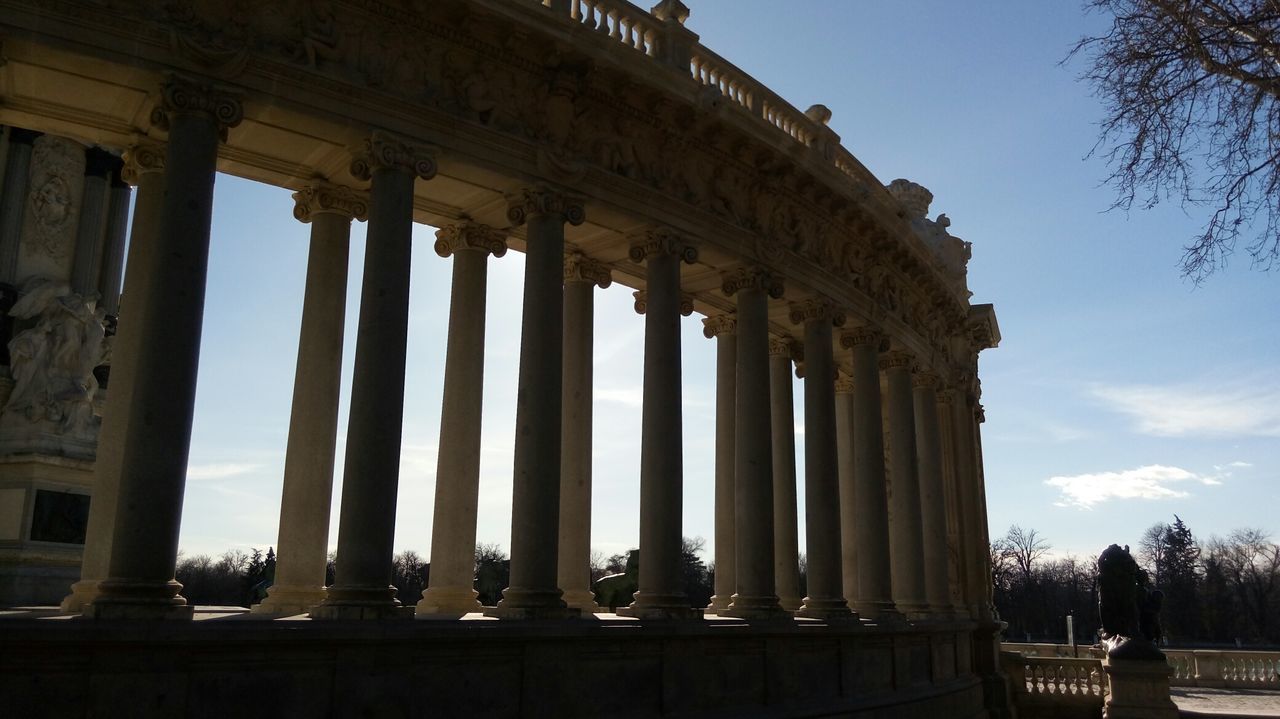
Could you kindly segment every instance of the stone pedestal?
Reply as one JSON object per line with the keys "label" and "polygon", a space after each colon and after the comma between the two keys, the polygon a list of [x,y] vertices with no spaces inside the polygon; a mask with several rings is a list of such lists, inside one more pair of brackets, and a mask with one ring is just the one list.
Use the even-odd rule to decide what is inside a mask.
{"label": "stone pedestal", "polygon": [[1108,678],[1109,692],[1103,708],[1103,719],[1177,719],[1179,712],[1175,703],[1171,700],[1169,678],[1174,670],[1165,660],[1131,660],[1115,659],[1108,656],[1103,659],[1102,666]]}
{"label": "stone pedestal", "polygon": [[47,605],[58,603],[71,583],[78,578],[90,505],[89,494],[93,485],[93,463],[89,461],[38,455],[0,457],[0,607]]}

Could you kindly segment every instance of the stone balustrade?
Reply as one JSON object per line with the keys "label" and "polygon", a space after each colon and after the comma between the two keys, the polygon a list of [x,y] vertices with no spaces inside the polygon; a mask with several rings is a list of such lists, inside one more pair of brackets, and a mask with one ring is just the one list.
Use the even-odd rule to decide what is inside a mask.
{"label": "stone balustrade", "polygon": [[[1201,649],[1169,649],[1163,650],[1173,671],[1169,683],[1174,686],[1222,688],[1280,689],[1280,652]],[[1044,643],[1006,643],[1001,644],[1002,655],[1016,654],[1023,657],[1029,667],[1034,663],[1054,662],[1073,658],[1071,645]],[[1099,647],[1082,645],[1074,648],[1079,661],[1100,664],[1102,653]]]}

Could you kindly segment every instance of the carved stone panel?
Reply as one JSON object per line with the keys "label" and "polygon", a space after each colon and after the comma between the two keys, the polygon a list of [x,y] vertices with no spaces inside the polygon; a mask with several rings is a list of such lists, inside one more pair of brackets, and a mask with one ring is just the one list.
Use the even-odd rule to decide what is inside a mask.
{"label": "carved stone panel", "polygon": [[33,145],[29,176],[28,193],[22,230],[16,279],[20,285],[34,275],[64,280],[69,279],[72,266],[76,232],[82,198],[85,163],[84,147],[72,139],[42,134]]}

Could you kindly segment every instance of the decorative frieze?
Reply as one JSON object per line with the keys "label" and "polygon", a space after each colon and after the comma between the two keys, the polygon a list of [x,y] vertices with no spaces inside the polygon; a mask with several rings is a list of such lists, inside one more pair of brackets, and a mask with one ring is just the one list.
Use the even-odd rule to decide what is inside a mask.
{"label": "decorative frieze", "polygon": [[564,280],[565,284],[574,283],[584,283],[595,284],[601,289],[608,288],[612,282],[611,269],[603,263],[589,257],[577,250],[571,250],[565,254],[564,263]]}
{"label": "decorative frieze", "polygon": [[437,164],[435,158],[436,148],[425,145],[378,130],[365,139],[359,149],[354,151],[350,169],[352,176],[360,180],[369,180],[375,171],[387,169],[410,173],[423,180],[429,180],[434,177],[437,171]]}
{"label": "decorative frieze", "polygon": [[830,320],[835,327],[841,327],[845,324],[846,316],[844,310],[839,308],[829,301],[821,299],[811,299],[791,304],[789,310],[790,321],[794,324],[802,324],[809,321],[820,320]]}
{"label": "decorative frieze", "polygon": [[[633,292],[634,302],[634,309],[639,314],[645,314],[647,309],[647,290],[638,290]],[[692,296],[682,293],[681,292],[679,310],[682,316],[690,316],[693,312],[694,308]]]}
{"label": "decorative frieze", "polygon": [[347,219],[366,220],[368,213],[368,201],[366,196],[349,188],[325,183],[318,183],[304,188],[293,194],[295,205],[293,213],[296,219],[305,223],[311,222],[314,216],[321,213],[337,214]]}
{"label": "decorative frieze", "polygon": [[558,214],[567,224],[580,225],[585,221],[585,211],[583,198],[543,186],[522,190],[520,194],[508,197],[507,219],[515,226],[523,225],[529,216],[539,214]]}
{"label": "decorative frieze", "polygon": [[706,338],[711,339],[723,335],[732,335],[736,334],[737,324],[736,314],[726,313],[707,317],[703,319],[704,328],[703,333]]}
{"label": "decorative frieze", "polygon": [[190,114],[208,115],[215,122],[220,138],[225,142],[227,131],[241,122],[244,116],[240,93],[230,89],[171,74],[162,86],[160,98],[150,117],[152,124],[164,131],[169,131],[171,120],[175,115]]}
{"label": "decorative frieze", "polygon": [[752,266],[736,268],[725,275],[722,281],[722,292],[727,296],[732,296],[740,291],[748,289],[758,289],[774,299],[778,299],[782,297],[785,291],[785,286],[781,277],[766,268]]}
{"label": "decorative frieze", "polygon": [[441,227],[436,233],[437,240],[434,245],[435,252],[441,257],[447,257],[459,251],[476,251],[491,254],[495,257],[502,257],[507,251],[507,237],[504,232],[483,224],[467,222]]}

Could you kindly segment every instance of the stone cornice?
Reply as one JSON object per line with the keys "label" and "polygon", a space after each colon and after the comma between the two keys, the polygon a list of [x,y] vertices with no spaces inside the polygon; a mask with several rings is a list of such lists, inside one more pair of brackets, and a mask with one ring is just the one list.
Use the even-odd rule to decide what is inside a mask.
{"label": "stone cornice", "polygon": [[295,202],[293,213],[295,218],[302,222],[311,222],[315,215],[322,213],[336,214],[348,219],[367,220],[368,202],[366,196],[346,187],[324,183],[318,183],[304,188],[292,195]]}
{"label": "stone cornice", "polygon": [[519,194],[508,197],[507,218],[515,227],[524,224],[530,215],[545,214],[558,214],[564,222],[573,225],[581,225],[586,218],[583,198],[578,196],[544,186],[523,189]]}
{"label": "stone cornice", "polygon": [[160,143],[148,141],[140,141],[124,151],[122,157],[124,164],[120,174],[124,181],[132,185],[137,185],[142,175],[152,173],[164,173],[166,158],[166,147]]}
{"label": "stone cornice", "polygon": [[759,267],[740,267],[724,275],[722,279],[722,292],[727,296],[732,296],[740,291],[750,289],[760,290],[775,299],[781,298],[785,291],[785,286],[781,277],[767,269]]}
{"label": "stone cornice", "polygon": [[383,170],[392,170],[411,174],[423,180],[429,180],[435,176],[437,169],[435,148],[377,129],[368,137],[363,140],[359,148],[353,151],[350,172],[352,176],[360,180],[369,180],[376,171]]}
{"label": "stone cornice", "polygon": [[[647,290],[638,290],[633,292],[634,302],[634,309],[639,314],[645,314],[647,310]],[[682,316],[689,316],[693,313],[694,309],[692,296],[682,293],[680,296],[679,311]]]}
{"label": "stone cornice", "polygon": [[612,282],[612,272],[608,266],[589,257],[577,249],[566,252],[564,260],[564,280],[565,284],[574,283],[585,283],[594,284],[603,289],[609,287]]}
{"label": "stone cornice", "polygon": [[629,258],[636,263],[643,263],[647,258],[660,254],[674,255],[687,264],[692,264],[696,262],[698,255],[698,251],[695,245],[675,232],[665,229],[651,229],[634,236],[629,251]]}
{"label": "stone cornice", "polygon": [[161,88],[159,100],[150,117],[152,124],[164,131],[168,131],[171,120],[176,115],[197,114],[209,116],[214,122],[220,137],[225,141],[227,130],[238,125],[243,120],[244,114],[240,91],[210,84],[171,74]]}
{"label": "stone cornice", "polygon": [[789,308],[790,321],[794,324],[802,324],[811,321],[829,321],[836,327],[841,327],[845,324],[846,316],[845,311],[829,301],[820,299],[811,299],[791,304]]}
{"label": "stone cornice", "polygon": [[903,351],[893,351],[882,354],[879,360],[879,366],[880,370],[884,371],[901,369],[910,372],[914,368],[916,361],[915,357],[911,353]]}
{"label": "stone cornice", "polygon": [[483,224],[467,222],[443,227],[437,230],[434,250],[441,258],[463,251],[480,252],[501,258],[507,251],[507,236],[504,232]]}
{"label": "stone cornice", "polygon": [[705,337],[709,339],[725,335],[735,335],[737,326],[736,319],[736,315],[731,313],[710,316],[703,319],[704,328],[703,332]]}

